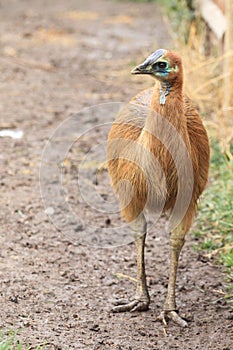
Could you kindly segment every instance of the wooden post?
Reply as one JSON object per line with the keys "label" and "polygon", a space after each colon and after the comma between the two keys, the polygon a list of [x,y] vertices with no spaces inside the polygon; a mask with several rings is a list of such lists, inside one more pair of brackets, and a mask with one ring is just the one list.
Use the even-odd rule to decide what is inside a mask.
{"label": "wooden post", "polygon": [[[233,129],[233,0],[226,0],[226,9],[225,13],[227,21],[227,26],[225,34],[224,47],[224,54],[225,56],[223,70],[224,70],[223,93],[223,122],[225,127],[225,139],[230,137],[229,131],[233,139],[232,127]],[[230,142],[229,138],[226,142]],[[224,135],[220,136],[224,137]]]}

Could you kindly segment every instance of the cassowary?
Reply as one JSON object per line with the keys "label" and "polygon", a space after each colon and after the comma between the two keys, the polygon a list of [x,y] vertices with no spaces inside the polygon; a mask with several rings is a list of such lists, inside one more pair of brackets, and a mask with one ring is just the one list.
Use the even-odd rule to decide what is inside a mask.
{"label": "cassowary", "polygon": [[183,71],[181,57],[173,51],[159,49],[149,56],[146,60],[131,71],[132,74],[148,74],[157,80],[155,86],[139,93],[123,108],[112,125],[108,138],[107,152],[108,168],[113,188],[119,198],[121,213],[126,222],[129,223],[135,235],[135,241],[137,252],[137,288],[135,297],[129,302],[121,302],[112,309],[116,312],[131,311],[142,311],[148,309],[150,301],[146,280],[144,257],[144,250],[147,227],[146,212],[156,215],[167,212],[170,237],[170,268],[167,294],[162,313],[159,318],[165,323],[170,318],[181,326],[186,326],[187,322],[178,315],[175,297],[175,289],[178,261],[181,250],[184,244],[186,234],[190,227],[195,214],[197,202],[207,183],[209,163],[209,144],[207,134],[197,110],[192,102],[183,92]]}

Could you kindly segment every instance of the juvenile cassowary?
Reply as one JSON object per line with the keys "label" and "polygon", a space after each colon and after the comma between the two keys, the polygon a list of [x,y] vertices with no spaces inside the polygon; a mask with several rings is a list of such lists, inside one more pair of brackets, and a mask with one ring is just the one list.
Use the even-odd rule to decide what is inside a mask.
{"label": "juvenile cassowary", "polygon": [[134,233],[137,253],[137,288],[135,297],[128,302],[120,302],[112,310],[116,312],[148,310],[150,300],[146,280],[144,257],[144,250],[147,227],[146,213],[149,212],[155,215],[167,213],[170,238],[170,268],[167,294],[163,309],[159,318],[166,324],[167,320],[171,319],[181,326],[187,326],[187,322],[178,315],[175,297],[175,288],[178,262],[180,253],[185,241],[185,236],[190,227],[193,220],[198,199],[207,184],[209,161],[209,144],[206,131],[197,110],[192,102],[183,92],[183,74],[182,61],[179,55],[171,51],[160,49],[152,54],[141,64],[132,70],[131,74],[147,74],[156,79],[155,87],[144,90],[133,98],[121,111],[112,125],[108,138],[107,152],[108,168],[113,188],[119,198],[121,213],[126,222],[129,223]]}

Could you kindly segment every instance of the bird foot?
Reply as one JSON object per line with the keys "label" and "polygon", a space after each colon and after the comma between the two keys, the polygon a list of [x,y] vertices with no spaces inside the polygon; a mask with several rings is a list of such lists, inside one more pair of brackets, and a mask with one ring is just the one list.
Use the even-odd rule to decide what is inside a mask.
{"label": "bird foot", "polygon": [[160,315],[159,315],[157,319],[159,320],[163,323],[166,328],[167,326],[167,321],[170,320],[171,320],[177,324],[181,327],[183,327],[183,328],[188,326],[188,324],[185,320],[180,317],[176,311],[162,311]]}
{"label": "bird foot", "polygon": [[112,308],[112,312],[116,313],[119,312],[125,312],[129,311],[131,312],[140,311],[144,311],[148,310],[150,301],[149,298],[150,297],[144,296],[140,297],[136,297],[131,301],[130,301],[123,299],[116,300],[114,303],[115,306]]}

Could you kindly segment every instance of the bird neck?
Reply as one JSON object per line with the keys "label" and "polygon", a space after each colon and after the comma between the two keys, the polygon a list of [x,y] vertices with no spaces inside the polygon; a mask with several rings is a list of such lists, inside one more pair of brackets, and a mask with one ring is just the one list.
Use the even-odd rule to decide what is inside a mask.
{"label": "bird neck", "polygon": [[178,98],[181,96],[183,96],[183,79],[179,76],[173,80],[169,80],[161,81],[155,84],[155,93],[159,86],[160,101],[160,104],[163,105],[167,104],[166,103],[166,97],[170,95],[172,95],[173,98]]}
{"label": "bird neck", "polygon": [[[161,148],[161,141],[165,138],[172,138],[172,134],[176,138],[179,133],[189,150],[190,147],[189,138],[187,127],[187,122],[184,110],[183,93],[182,88],[182,84],[170,85],[164,85],[156,84],[152,96],[149,113],[146,119],[144,129],[141,135],[141,142],[147,146],[147,148],[154,148],[157,141],[156,147],[159,149]],[[161,105],[161,89],[163,89],[163,94],[165,94],[165,103]],[[156,142],[153,135],[157,138]]]}
{"label": "bird neck", "polygon": [[167,82],[160,82],[155,85],[151,100],[150,109],[152,116],[156,112],[161,116],[169,121],[174,126],[179,130],[182,124],[186,125],[186,118],[184,113],[183,92],[182,86],[182,82],[173,82],[175,83]]}

